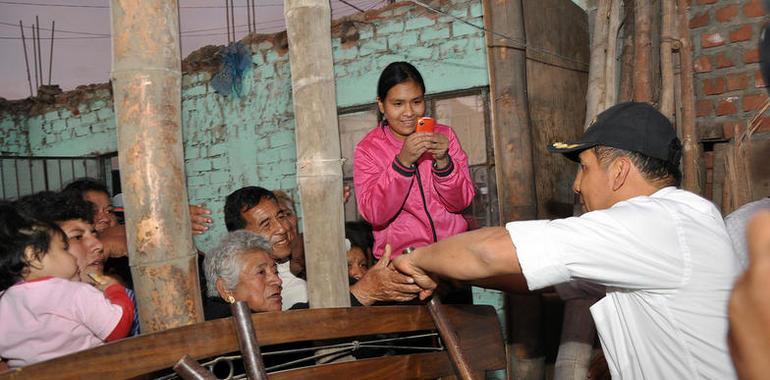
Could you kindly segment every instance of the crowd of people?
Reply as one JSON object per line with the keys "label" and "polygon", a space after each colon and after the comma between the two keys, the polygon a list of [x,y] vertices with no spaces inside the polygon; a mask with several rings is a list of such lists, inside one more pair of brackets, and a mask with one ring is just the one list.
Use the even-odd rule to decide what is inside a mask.
{"label": "crowd of people", "polygon": [[[612,376],[620,378],[759,378],[770,370],[770,298],[770,213],[767,199],[740,210],[725,221],[711,202],[679,188],[681,145],[669,120],[648,103],[620,103],[601,113],[579,141],[553,143],[548,149],[580,164],[573,186],[586,212],[582,216],[548,221],[519,221],[469,232],[462,214],[475,195],[466,157],[452,128],[438,123],[433,131],[416,131],[417,120],[425,116],[425,85],[419,71],[409,63],[397,62],[385,67],[378,84],[377,101],[381,122],[357,144],[354,159],[354,189],[363,221],[346,223],[345,238],[351,305],[361,306],[412,301],[429,297],[444,279],[525,292],[580,280],[604,286],[606,295],[590,308]],[[4,366],[20,367],[141,333],[128,260],[125,226],[117,222],[107,187],[94,179],[80,179],[58,192],[40,192],[0,206],[0,357]],[[293,200],[283,191],[248,185],[227,195],[224,205],[224,223],[228,232],[214,250],[200,253],[204,313],[207,320],[230,316],[229,303],[245,301],[253,312],[275,312],[309,307],[302,237]],[[190,206],[192,235],[205,233],[213,221],[207,208]]]}

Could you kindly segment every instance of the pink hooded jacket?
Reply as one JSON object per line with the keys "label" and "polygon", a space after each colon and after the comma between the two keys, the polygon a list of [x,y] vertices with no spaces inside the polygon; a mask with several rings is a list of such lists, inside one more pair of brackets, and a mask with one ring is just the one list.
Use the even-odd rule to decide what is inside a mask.
{"label": "pink hooded jacket", "polygon": [[432,167],[432,158],[428,152],[418,160],[417,168],[404,166],[396,158],[403,144],[386,125],[381,124],[366,135],[356,146],[354,154],[354,186],[359,212],[373,226],[375,242],[374,254],[378,259],[384,252],[386,242],[392,245],[392,257],[399,256],[405,248],[425,246],[433,243],[433,233],[422,199],[416,171],[418,170],[428,210],[432,219],[438,240],[466,231],[468,226],[461,212],[470,205],[475,193],[468,166],[468,159],[452,129],[446,125],[436,124],[434,131],[448,136],[450,165],[439,172]]}

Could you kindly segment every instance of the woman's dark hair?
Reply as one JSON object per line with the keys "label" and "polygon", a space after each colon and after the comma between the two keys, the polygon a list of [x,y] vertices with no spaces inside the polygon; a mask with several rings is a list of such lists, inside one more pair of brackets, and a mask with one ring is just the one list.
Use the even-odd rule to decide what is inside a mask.
{"label": "woman's dark hair", "polygon": [[261,187],[249,186],[237,190],[227,196],[225,202],[224,210],[225,222],[227,231],[234,231],[244,229],[248,222],[243,218],[242,213],[247,210],[257,206],[263,199],[266,199],[278,202],[276,196],[270,191]]}
{"label": "woman's dark hair", "polygon": [[371,225],[364,221],[357,221],[353,222],[345,222],[345,237],[351,242],[351,246],[356,246],[360,248],[365,252],[371,252],[374,245],[374,239]]}
{"label": "woman's dark hair", "polygon": [[64,239],[64,234],[59,227],[54,224],[39,221],[21,215],[16,209],[9,205],[0,205],[0,291],[4,291],[23,279],[29,270],[29,262],[25,252],[28,246],[32,248],[34,259],[39,260],[48,252],[53,237],[56,233]]}
{"label": "woman's dark hair", "polygon": [[419,85],[424,94],[425,92],[425,85],[422,77],[418,70],[410,63],[401,61],[402,62],[394,62],[388,65],[382,72],[378,80],[377,95],[380,101],[384,101],[389,90],[396,85],[407,82],[412,81]]}
{"label": "woman's dark hair", "polygon": [[13,203],[16,210],[25,217],[52,223],[61,223],[71,220],[80,219],[90,224],[93,224],[94,209],[92,204],[82,198],[82,195],[76,192],[68,191],[58,192],[44,191],[22,197]]}
{"label": "woman's dark hair", "polygon": [[109,197],[110,196],[108,188],[104,184],[98,180],[93,178],[87,177],[82,177],[84,178],[79,178],[70,183],[62,189],[62,192],[73,192],[78,194],[82,197],[85,193],[91,191],[103,193]]}

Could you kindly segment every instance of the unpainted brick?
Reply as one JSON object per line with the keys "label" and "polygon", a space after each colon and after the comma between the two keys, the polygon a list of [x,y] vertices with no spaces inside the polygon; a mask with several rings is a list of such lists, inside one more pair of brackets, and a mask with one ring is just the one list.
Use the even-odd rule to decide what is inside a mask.
{"label": "unpainted brick", "polygon": [[706,33],[702,34],[701,39],[701,46],[704,48],[709,48],[723,45],[725,42],[724,37],[718,31],[713,33]]}
{"label": "unpainted brick", "polygon": [[757,0],[750,0],[749,2],[743,5],[743,12],[744,16],[749,17],[761,17],[765,15],[765,11],[762,6],[761,1]]}
{"label": "unpainted brick", "polygon": [[708,56],[704,55],[699,57],[694,61],[694,70],[698,73],[704,73],[712,71],[712,66]]}
{"label": "unpainted brick", "polygon": [[742,100],[743,111],[754,111],[760,109],[768,98],[768,96],[765,92],[761,92],[756,94],[745,95]]}
{"label": "unpainted brick", "polygon": [[705,79],[703,82],[703,90],[704,94],[709,95],[716,95],[725,92],[726,84],[726,80],[722,77],[717,77],[710,79]]}
{"label": "unpainted brick", "polygon": [[722,123],[722,132],[723,138],[728,139],[734,137],[735,133],[736,127],[740,127],[740,123],[734,120],[728,120],[723,122]]}
{"label": "unpainted brick", "polygon": [[703,117],[712,115],[713,111],[713,102],[709,99],[700,99],[696,101],[696,117]]}
{"label": "unpainted brick", "polygon": [[694,15],[689,21],[689,28],[693,29],[703,27],[709,24],[711,20],[710,15],[708,11]]}
{"label": "unpainted brick", "polygon": [[726,77],[727,92],[728,91],[742,90],[747,87],[748,83],[748,76],[744,73],[734,73],[732,74],[728,74]]}
{"label": "unpainted brick", "polygon": [[727,54],[728,53],[723,51],[716,54],[714,59],[716,64],[717,68],[725,68],[734,66],[734,60]]}
{"label": "unpainted brick", "polygon": [[736,103],[737,97],[731,97],[719,100],[716,111],[716,116],[734,115],[737,111]]}
{"label": "unpainted brick", "polygon": [[755,74],[755,87],[762,88],[766,87],[766,84],[763,77],[761,72],[759,71],[758,70]]}
{"label": "unpainted brick", "polygon": [[729,35],[730,41],[733,42],[747,41],[752,39],[753,33],[752,25],[747,24],[731,31]]}
{"label": "unpainted brick", "polygon": [[732,20],[738,13],[739,8],[737,4],[731,4],[717,9],[715,13],[715,17],[718,22],[727,22]]}
{"label": "unpainted brick", "polygon": [[755,63],[759,62],[759,53],[758,49],[755,48],[744,52],[743,58],[745,63],[749,64],[750,63]]}

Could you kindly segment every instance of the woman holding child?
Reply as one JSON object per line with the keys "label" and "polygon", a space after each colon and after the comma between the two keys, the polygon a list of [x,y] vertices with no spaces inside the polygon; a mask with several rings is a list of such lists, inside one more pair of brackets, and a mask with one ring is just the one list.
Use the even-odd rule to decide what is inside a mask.
{"label": "woman holding child", "polygon": [[414,66],[406,62],[393,62],[384,69],[378,81],[377,102],[382,121],[357,144],[354,155],[354,185],[359,212],[374,228],[374,255],[378,258],[383,255],[386,244],[391,244],[394,257],[398,255],[406,248],[424,246],[467,230],[468,224],[460,213],[470,205],[475,193],[468,166],[468,159],[452,129],[446,125],[436,124],[432,131],[416,131],[417,122],[426,114],[425,87],[422,76]]}
{"label": "woman holding child", "polygon": [[78,259],[69,250],[68,238],[59,226],[51,223],[40,222],[20,215],[12,206],[0,206],[0,338],[0,356],[11,367],[20,367],[97,346],[103,343],[125,337],[130,331],[134,314],[133,304],[121,285],[109,277],[95,276],[95,286],[82,282]]}

